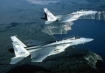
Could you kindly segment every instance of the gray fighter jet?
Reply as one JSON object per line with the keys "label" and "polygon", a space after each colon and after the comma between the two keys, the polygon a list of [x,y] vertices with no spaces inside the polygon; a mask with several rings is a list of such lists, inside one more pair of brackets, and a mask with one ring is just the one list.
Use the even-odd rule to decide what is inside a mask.
{"label": "gray fighter jet", "polygon": [[59,54],[60,53],[64,51],[65,51],[66,48],[70,46],[81,44],[92,41],[94,39],[89,38],[75,37],[75,36],[70,38],[62,39],[64,40],[56,41],[51,43],[51,42],[46,44],[40,45],[29,47],[28,47],[24,44],[15,36],[11,36],[11,38],[15,54],[15,57],[12,58],[10,64],[15,64],[20,61],[24,58],[30,55],[31,55],[32,62],[41,62],[47,57],[51,55]]}
{"label": "gray fighter jet", "polygon": [[44,8],[45,18],[44,19],[48,20],[44,22],[46,23],[44,24],[49,24],[56,21],[60,21],[62,23],[69,23],[78,19],[79,17],[92,14],[96,14],[97,12],[98,11],[93,11],[91,10],[87,11],[83,10],[71,13],[72,14],[63,15],[59,15],[55,16],[46,8]]}

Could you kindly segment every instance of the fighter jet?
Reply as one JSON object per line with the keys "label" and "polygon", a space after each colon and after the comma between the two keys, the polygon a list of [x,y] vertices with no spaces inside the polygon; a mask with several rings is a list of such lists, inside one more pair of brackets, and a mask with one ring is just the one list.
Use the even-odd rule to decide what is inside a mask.
{"label": "fighter jet", "polygon": [[45,18],[42,18],[48,20],[44,22],[46,23],[44,24],[50,24],[50,23],[58,21],[62,23],[69,23],[78,19],[79,17],[92,14],[96,14],[97,12],[98,11],[93,11],[91,10],[87,11],[83,10],[71,13],[72,14],[62,15],[55,16],[46,8],[44,8],[44,10]]}
{"label": "fighter jet", "polygon": [[62,40],[58,41],[53,41],[51,44],[51,42],[46,44],[33,46],[32,47],[28,47],[23,43],[15,36],[11,36],[12,44],[14,49],[15,55],[16,56],[12,58],[10,64],[15,64],[20,61],[24,58],[30,55],[31,55],[32,62],[41,62],[46,58],[51,55],[59,54],[60,53],[64,51],[65,51],[66,48],[70,46],[81,44],[89,42],[93,40],[94,39],[89,38],[85,38],[81,37],[82,38],[78,37],[74,36],[75,37],[66,38]]}

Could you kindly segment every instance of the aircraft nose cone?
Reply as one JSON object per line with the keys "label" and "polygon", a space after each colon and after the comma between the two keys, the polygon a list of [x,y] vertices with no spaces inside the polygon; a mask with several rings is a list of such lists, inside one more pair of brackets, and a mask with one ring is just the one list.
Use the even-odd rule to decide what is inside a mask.
{"label": "aircraft nose cone", "polygon": [[89,38],[88,37],[87,42],[93,41],[95,39],[91,39]]}

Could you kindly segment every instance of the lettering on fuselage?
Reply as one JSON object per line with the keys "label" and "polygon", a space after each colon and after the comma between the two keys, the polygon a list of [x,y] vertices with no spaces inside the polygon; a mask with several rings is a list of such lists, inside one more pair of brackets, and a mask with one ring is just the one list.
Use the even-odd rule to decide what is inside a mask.
{"label": "lettering on fuselage", "polygon": [[19,54],[25,54],[25,52],[19,52]]}
{"label": "lettering on fuselage", "polygon": [[15,47],[15,51],[18,52],[18,51]]}

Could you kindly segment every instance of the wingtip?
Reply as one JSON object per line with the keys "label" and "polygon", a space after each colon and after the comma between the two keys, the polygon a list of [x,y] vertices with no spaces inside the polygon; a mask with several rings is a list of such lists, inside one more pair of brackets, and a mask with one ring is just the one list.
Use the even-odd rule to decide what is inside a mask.
{"label": "wingtip", "polygon": [[48,9],[46,8],[42,9],[46,12]]}
{"label": "wingtip", "polygon": [[10,36],[13,37],[17,37],[17,35],[12,35],[14,36]]}

